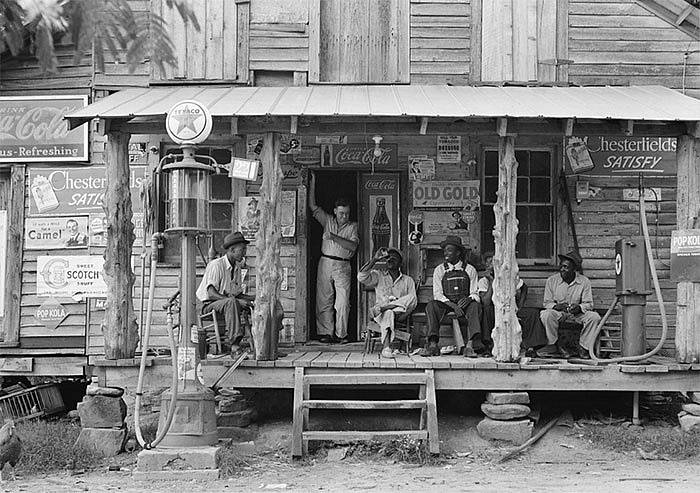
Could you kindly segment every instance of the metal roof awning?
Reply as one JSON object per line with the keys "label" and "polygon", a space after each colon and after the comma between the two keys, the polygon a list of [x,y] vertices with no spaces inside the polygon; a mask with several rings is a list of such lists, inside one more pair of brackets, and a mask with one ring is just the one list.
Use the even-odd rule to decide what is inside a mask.
{"label": "metal roof awning", "polygon": [[66,116],[72,128],[94,118],[111,119],[122,119],[163,117],[175,103],[188,99],[194,99],[207,106],[213,117],[297,116],[320,117],[401,117],[468,118],[487,117],[536,118],[655,121],[700,121],[700,100],[683,95],[676,91],[662,86],[596,87],[506,87],[419,85],[383,86],[361,85],[352,86],[336,85],[322,85],[303,87],[247,87],[195,86],[132,88],[118,92]]}

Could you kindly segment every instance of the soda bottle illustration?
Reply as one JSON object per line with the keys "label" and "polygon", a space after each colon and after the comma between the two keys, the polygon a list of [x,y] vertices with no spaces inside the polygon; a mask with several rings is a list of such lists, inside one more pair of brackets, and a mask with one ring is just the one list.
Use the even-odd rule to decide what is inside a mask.
{"label": "soda bottle illustration", "polygon": [[59,206],[59,202],[52,186],[48,179],[44,176],[40,175],[33,178],[31,186],[31,192],[38,212],[45,212],[55,209]]}
{"label": "soda bottle illustration", "polygon": [[371,224],[372,242],[372,255],[380,248],[388,248],[389,246],[391,235],[391,223],[386,212],[386,199],[381,197],[376,199],[376,212]]}

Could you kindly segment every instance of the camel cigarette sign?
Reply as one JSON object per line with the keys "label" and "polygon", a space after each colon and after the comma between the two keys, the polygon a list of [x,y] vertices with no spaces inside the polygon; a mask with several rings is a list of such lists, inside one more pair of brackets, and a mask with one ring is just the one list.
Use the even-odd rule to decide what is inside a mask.
{"label": "camel cigarette sign", "polygon": [[38,256],[37,261],[37,296],[72,297],[76,295],[82,295],[82,297],[106,297],[107,287],[103,277],[104,258],[100,255],[86,256]]}
{"label": "camel cigarette sign", "polygon": [[87,106],[87,96],[71,96],[54,95],[50,96],[0,97],[0,162],[14,162],[88,161],[88,130],[85,124],[73,130],[68,130],[68,123],[63,116]]}

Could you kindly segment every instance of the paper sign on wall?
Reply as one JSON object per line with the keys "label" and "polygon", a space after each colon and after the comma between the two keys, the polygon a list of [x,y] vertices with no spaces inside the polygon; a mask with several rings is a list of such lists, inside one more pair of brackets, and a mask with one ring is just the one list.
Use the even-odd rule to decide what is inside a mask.
{"label": "paper sign on wall", "polygon": [[424,181],[433,180],[435,176],[435,160],[425,155],[412,155],[408,157],[409,177],[412,181]]}
{"label": "paper sign on wall", "polygon": [[457,163],[461,161],[461,136],[437,136],[437,163]]}
{"label": "paper sign on wall", "polygon": [[85,297],[107,297],[107,286],[103,277],[104,258],[100,255],[86,256],[58,256],[38,256],[37,261],[37,275],[36,288],[38,296],[72,297],[78,293]]}

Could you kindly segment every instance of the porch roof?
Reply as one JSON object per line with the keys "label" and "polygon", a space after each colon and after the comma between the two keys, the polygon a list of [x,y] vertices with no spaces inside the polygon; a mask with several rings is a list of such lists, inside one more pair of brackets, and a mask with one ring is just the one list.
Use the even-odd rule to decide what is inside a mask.
{"label": "porch roof", "polygon": [[121,119],[164,117],[172,106],[181,100],[194,99],[207,106],[214,117],[297,116],[322,117],[381,117],[490,118],[498,117],[656,121],[700,121],[700,100],[686,96],[674,90],[660,86],[590,87],[505,87],[422,85],[381,86],[363,85],[320,85],[304,87],[159,86],[144,88],[130,88],[109,96],[66,116],[72,128],[94,118]]}

